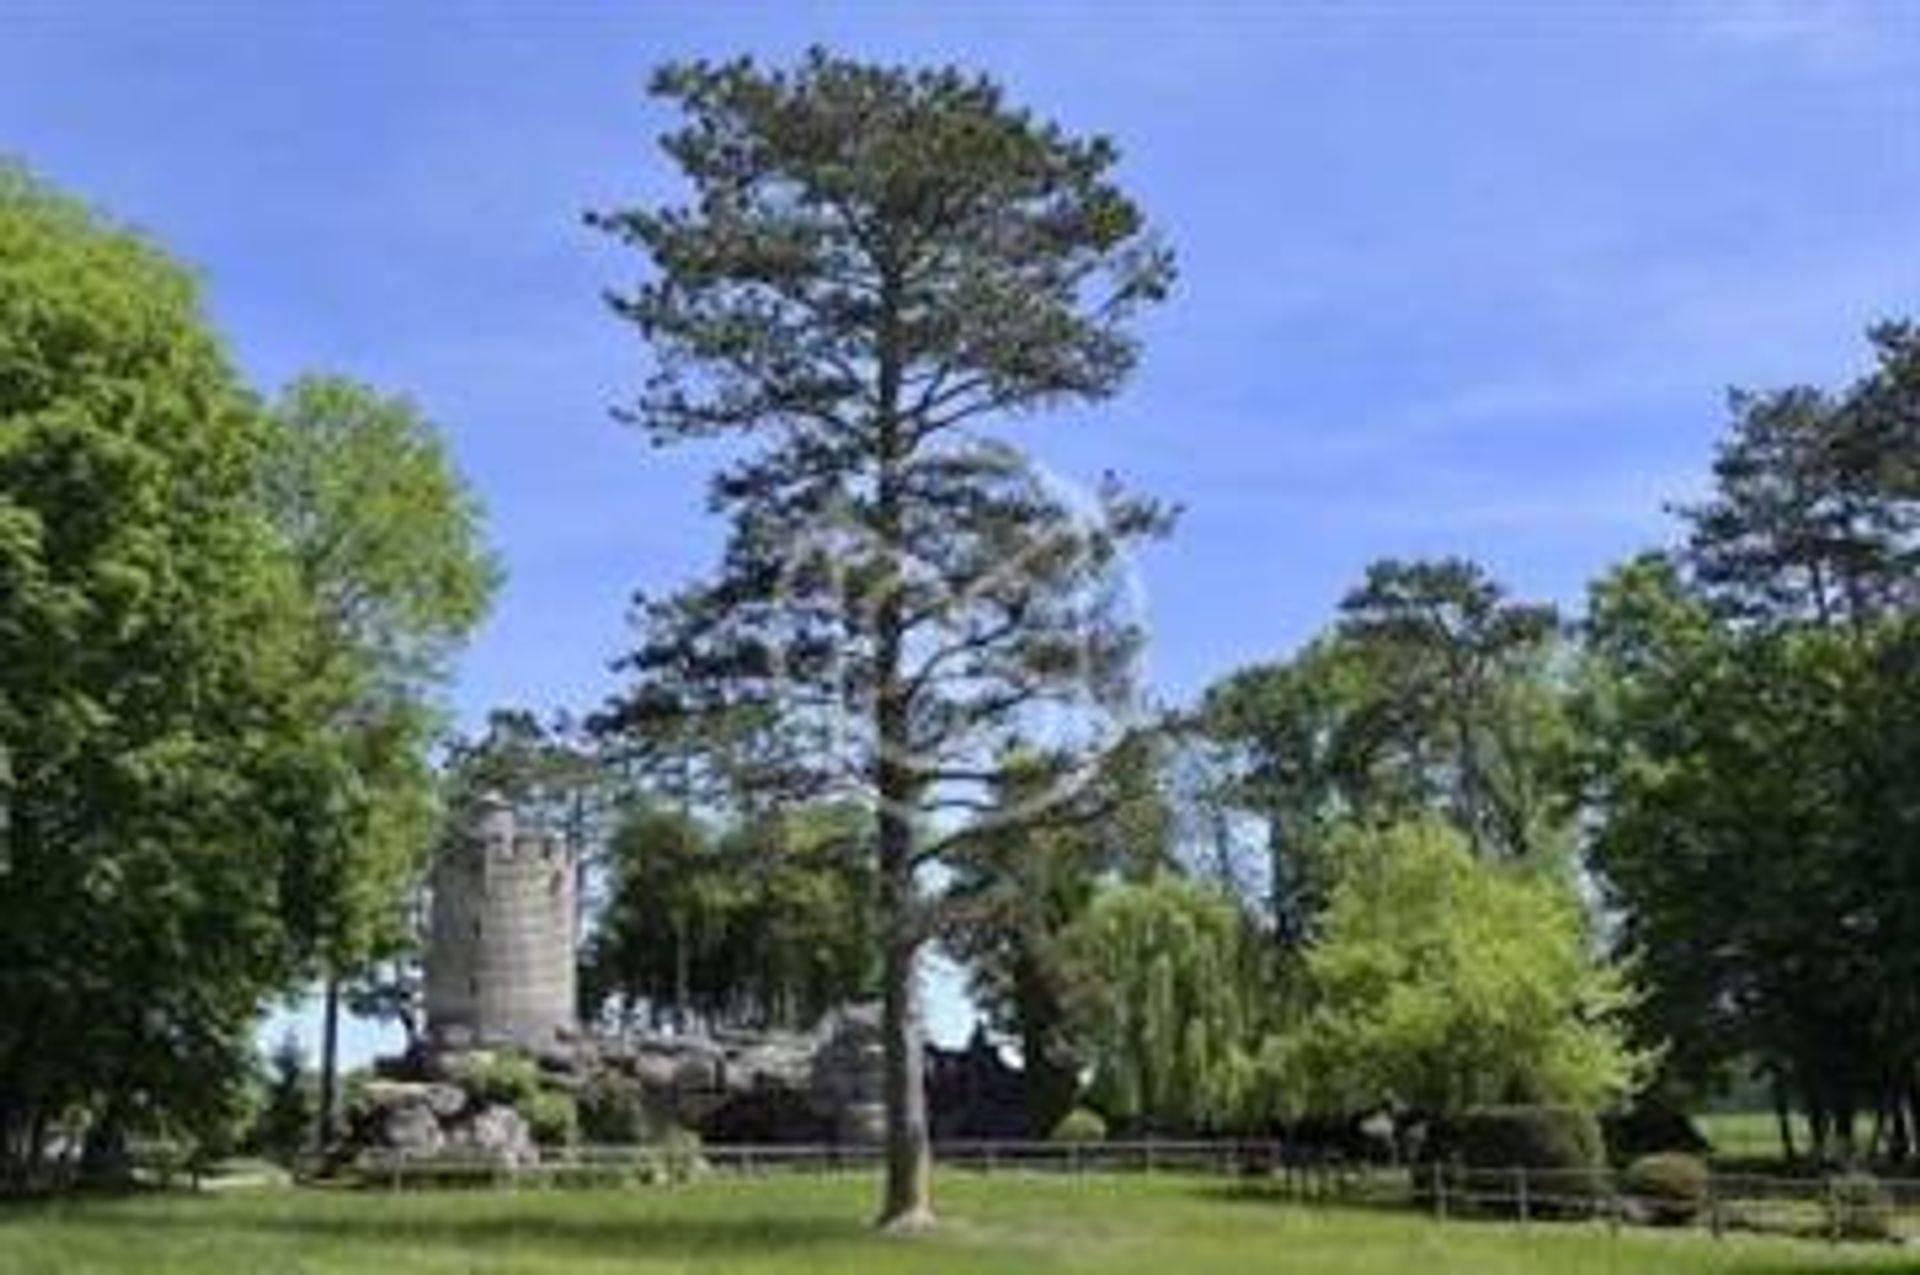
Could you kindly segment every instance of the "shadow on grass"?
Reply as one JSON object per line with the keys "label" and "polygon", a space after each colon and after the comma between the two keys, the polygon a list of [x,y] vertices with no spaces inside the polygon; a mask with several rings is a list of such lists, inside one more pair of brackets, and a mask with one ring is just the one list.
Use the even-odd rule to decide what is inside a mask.
{"label": "shadow on grass", "polygon": [[1373,1199],[1361,1197],[1314,1199],[1303,1198],[1277,1180],[1239,1179],[1226,1182],[1207,1182],[1194,1185],[1189,1192],[1194,1198],[1214,1203],[1257,1204],[1272,1206],[1296,1205],[1304,1208],[1333,1209],[1350,1212],[1389,1213],[1410,1217],[1419,1216],[1411,1211],[1403,1197],[1396,1199],[1389,1196]]}
{"label": "shadow on grass", "polygon": [[[1532,1224],[1536,1235],[1560,1235],[1594,1244],[1621,1245],[1656,1237],[1701,1246],[1708,1255],[1728,1244],[1740,1245],[1738,1257],[1727,1251],[1724,1269],[1742,1275],[1842,1275],[1851,1271],[1869,1275],[1920,1275],[1920,1255],[1887,1262],[1897,1251],[1891,1245],[1858,1243],[1826,1247],[1795,1237],[1743,1235],[1731,1241],[1717,1239],[1704,1230],[1681,1231],[1628,1227],[1615,1234],[1583,1220],[1556,1221],[1537,1218]],[[1413,1209],[1403,1201],[1301,1200],[1278,1183],[1254,1179],[1223,1183],[1216,1182],[1194,1185],[1191,1196],[1208,1202],[1395,1216],[1412,1223],[1434,1220],[1431,1214]],[[1512,1229],[1513,1219],[1474,1217],[1451,1219],[1439,1225]],[[1778,1246],[1778,1253],[1758,1252],[1766,1246]]]}
{"label": "shadow on grass", "polygon": [[[57,1225],[71,1224],[90,1230],[122,1230],[150,1239],[169,1232],[192,1237],[196,1242],[283,1240],[296,1247],[331,1246],[337,1249],[429,1247],[466,1251],[523,1246],[558,1255],[585,1257],[693,1257],[732,1254],[774,1254],[856,1242],[873,1233],[854,1216],[785,1216],[749,1213],[725,1217],[677,1216],[665,1211],[636,1216],[589,1216],[541,1211],[535,1197],[520,1197],[498,1212],[396,1212],[349,1209],[302,1210],[291,1195],[237,1209],[218,1201],[183,1200],[165,1209],[57,1206],[37,1211],[39,1220]],[[12,1220],[24,1221],[37,1215],[35,1210],[19,1210]]]}

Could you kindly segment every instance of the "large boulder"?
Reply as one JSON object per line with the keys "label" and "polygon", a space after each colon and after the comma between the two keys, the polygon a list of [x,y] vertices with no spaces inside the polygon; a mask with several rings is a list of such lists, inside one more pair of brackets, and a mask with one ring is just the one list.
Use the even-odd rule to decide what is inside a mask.
{"label": "large boulder", "polygon": [[477,1151],[510,1163],[532,1155],[532,1140],[523,1118],[535,1097],[560,1093],[570,1096],[581,1111],[589,1140],[615,1140],[677,1128],[698,1130],[717,1140],[878,1142],[883,1134],[884,1054],[879,1006],[859,1005],[833,1011],[811,1032],[646,1035],[604,1040],[572,1039],[538,1052],[424,1047],[380,1067],[381,1077],[367,1084],[354,1130],[354,1147],[424,1157],[446,1150],[457,1155]]}
{"label": "large boulder", "polygon": [[445,1146],[446,1140],[439,1121],[431,1109],[423,1105],[406,1105],[389,1108],[383,1112],[378,1127],[378,1146],[380,1150],[395,1152],[407,1159],[428,1159],[438,1155]]}
{"label": "large boulder", "polygon": [[479,1099],[458,1084],[442,1081],[372,1080],[358,1093],[352,1112],[348,1144],[353,1160],[363,1166],[385,1166],[394,1160],[427,1161],[451,1157],[505,1167],[538,1162],[538,1152],[525,1119],[509,1105]]}
{"label": "large boulder", "polygon": [[884,1094],[885,1062],[879,1006],[866,1005],[844,1008],[829,1015],[816,1032],[817,1043],[808,1070],[808,1092],[814,1108],[834,1121],[838,1140],[857,1143],[878,1143],[884,1135]]}
{"label": "large boulder", "polygon": [[497,1104],[484,1106],[468,1114],[447,1129],[447,1145],[467,1157],[507,1168],[538,1163],[540,1154],[527,1121],[512,1107]]}

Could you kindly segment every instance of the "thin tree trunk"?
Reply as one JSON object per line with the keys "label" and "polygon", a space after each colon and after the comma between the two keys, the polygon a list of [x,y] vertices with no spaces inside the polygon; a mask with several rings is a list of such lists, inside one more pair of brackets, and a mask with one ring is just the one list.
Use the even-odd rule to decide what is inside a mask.
{"label": "thin tree trunk", "polygon": [[319,1098],[316,1131],[316,1150],[324,1156],[335,1144],[338,1126],[338,1042],[341,989],[337,975],[329,970],[324,988],[323,1028],[319,1083]]}
{"label": "thin tree trunk", "polygon": [[1791,1110],[1785,1084],[1777,1074],[1772,1077],[1771,1090],[1778,1131],[1784,1159],[1790,1164],[1797,1158],[1793,1134]]}
{"label": "thin tree trunk", "polygon": [[677,1036],[685,1036],[689,1033],[690,1013],[689,1009],[690,993],[689,958],[686,921],[682,910],[676,909],[674,917],[674,1027]]}

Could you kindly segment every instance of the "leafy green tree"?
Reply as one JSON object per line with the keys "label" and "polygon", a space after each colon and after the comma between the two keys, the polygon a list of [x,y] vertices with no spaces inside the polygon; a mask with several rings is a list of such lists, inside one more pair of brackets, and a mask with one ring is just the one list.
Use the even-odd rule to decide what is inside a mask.
{"label": "leafy green tree", "polygon": [[1559,796],[1551,766],[1557,704],[1547,672],[1560,625],[1553,607],[1512,601],[1476,562],[1451,557],[1435,561],[1381,561],[1369,566],[1365,581],[1342,602],[1341,632],[1367,649],[1377,694],[1420,723],[1418,734],[1424,768],[1442,806],[1479,852],[1520,858],[1550,848]]}
{"label": "leafy green tree", "polygon": [[[1147,736],[1109,754],[1099,774],[1056,819],[1012,821],[979,838],[954,857],[947,947],[969,970],[971,996],[991,1024],[1018,1041],[1030,1132],[1047,1137],[1074,1108],[1085,1060],[1070,1017],[1076,982],[1098,973],[1067,958],[1067,937],[1111,878],[1146,880],[1175,863],[1173,813],[1159,783],[1159,751]],[[1003,803],[1016,810],[1032,798],[1017,776],[1009,780]]]}
{"label": "leafy green tree", "polygon": [[1432,817],[1383,829],[1351,828],[1342,833],[1341,866],[1321,932],[1305,954],[1305,1012],[1262,1053],[1283,1110],[1349,1113],[1389,1103],[1431,1115],[1453,1115],[1479,1105],[1515,1102],[1597,1107],[1628,1094],[1646,1062],[1627,1045],[1622,1015],[1632,1001],[1624,973],[1595,956],[1584,916],[1569,884],[1544,866],[1516,866],[1477,857],[1454,827]]}
{"label": "leafy green tree", "polygon": [[[1589,623],[1587,687],[1581,702],[1594,828],[1591,858],[1620,922],[1620,942],[1639,955],[1652,992],[1641,1016],[1646,1037],[1671,1043],[1667,1074],[1691,1089],[1706,1088],[1731,1060],[1755,1058],[1809,1111],[1820,1155],[1851,1145],[1855,1114],[1867,1107],[1899,1045],[1881,1034],[1896,1021],[1897,918],[1909,899],[1897,861],[1881,858],[1900,824],[1880,824],[1884,801],[1864,802],[1850,778],[1850,759],[1861,755],[1861,735],[1915,702],[1913,682],[1880,681],[1881,661],[1849,635],[1816,626],[1778,630],[1730,625],[1661,558],[1633,562],[1596,586]],[[1892,764],[1907,733],[1895,728],[1880,743]]]}
{"label": "leafy green tree", "polygon": [[875,983],[871,816],[854,806],[812,806],[754,818],[717,833],[692,814],[646,807],[630,813],[611,840],[609,897],[584,954],[582,987],[592,1015],[613,1004],[627,1018],[643,1004],[657,1023],[668,1018],[684,1027],[690,1013],[727,1026],[809,1028],[831,1007],[872,995]]}
{"label": "leafy green tree", "polygon": [[1372,675],[1368,651],[1357,643],[1327,634],[1309,643],[1291,659],[1248,666],[1209,686],[1197,716],[1199,733],[1215,749],[1211,802],[1256,816],[1264,825],[1267,847],[1267,910],[1282,952],[1297,952],[1313,934],[1331,884],[1330,836],[1348,819],[1393,819],[1422,809],[1427,797],[1423,763],[1425,725],[1409,718]]}
{"label": "leafy green tree", "polygon": [[1196,735],[1214,750],[1213,802],[1257,816],[1267,834],[1269,913],[1281,952],[1294,955],[1312,938],[1337,866],[1330,849],[1335,834],[1353,822],[1380,824],[1439,812],[1453,821],[1485,852],[1517,858],[1564,853],[1572,846],[1565,774],[1571,752],[1559,663],[1558,621],[1550,608],[1514,601],[1475,564],[1457,559],[1376,562],[1343,604],[1341,623],[1286,660],[1247,666],[1210,686],[1195,717]]}
{"label": "leafy green tree", "polygon": [[876,891],[871,811],[852,803],[815,803],[743,820],[720,839],[719,851],[731,874],[746,885],[736,895],[739,906],[728,944],[742,972],[735,979],[749,990],[749,1019],[766,1026],[811,1027],[831,1008],[872,997],[878,989]]}
{"label": "leafy green tree", "polygon": [[492,792],[511,804],[520,817],[561,834],[579,851],[590,851],[602,841],[636,789],[619,766],[564,714],[545,722],[530,709],[498,707],[490,711],[479,734],[453,740],[443,770],[443,784],[453,804]]}
{"label": "leafy green tree", "polygon": [[610,1007],[626,1022],[644,1005],[658,1027],[670,1020],[684,1027],[691,1012],[720,1010],[732,989],[726,976],[715,977],[710,968],[722,955],[732,906],[731,885],[715,871],[717,858],[712,830],[693,814],[644,806],[627,814],[608,845],[609,895],[582,952],[580,986],[586,1018],[595,1019]]}
{"label": "leafy green tree", "polygon": [[292,1164],[310,1144],[316,1116],[314,1079],[307,1070],[305,1055],[296,1037],[290,1031],[274,1049],[269,1059],[269,1074],[264,1102],[256,1118],[252,1140],[261,1153],[281,1163]]}
{"label": "leafy green tree", "polygon": [[1919,781],[1911,722],[1916,708],[1915,479],[1920,461],[1920,339],[1911,325],[1883,324],[1870,333],[1877,363],[1867,375],[1837,394],[1809,387],[1733,396],[1730,429],[1716,456],[1712,496],[1683,510],[1688,538],[1670,556],[1644,558],[1614,571],[1593,588],[1579,708],[1595,866],[1652,983],[1642,1029],[1670,1042],[1668,1079],[1690,1088],[1711,1085],[1728,1064],[1756,1061],[1775,1086],[1784,1144],[1791,1155],[1790,1100],[1807,1111],[1816,1155],[1846,1158],[1857,1153],[1856,1124],[1874,1116],[1873,1147],[1909,1154],[1920,1109],[1920,1013],[1912,958],[1920,885],[1910,866]]}
{"label": "leafy green tree", "polygon": [[1714,459],[1714,494],[1707,500],[1679,508],[1690,529],[1686,555],[1694,582],[1724,613],[1750,621],[1797,621],[1854,627],[1913,608],[1915,572],[1920,560],[1920,488],[1916,488],[1920,443],[1913,421],[1914,403],[1920,396],[1920,331],[1910,324],[1887,323],[1869,331],[1877,362],[1874,371],[1840,395],[1803,385],[1767,393],[1733,392],[1731,426]]}
{"label": "leafy green tree", "polygon": [[764,798],[853,793],[872,810],[880,903],[888,1149],[882,1222],[905,1227],[931,1220],[930,1158],[914,968],[937,924],[924,873],[971,833],[952,819],[989,808],[1002,759],[1050,712],[1046,755],[1063,782],[1083,769],[1113,711],[1131,702],[1129,675],[1141,639],[1116,585],[1117,558],[1129,541],[1165,530],[1166,512],[1108,485],[1092,509],[1055,491],[1014,444],[985,430],[997,420],[1116,393],[1136,360],[1131,318],[1168,289],[1171,261],[1110,175],[1117,153],[1106,139],[1079,140],[1008,105],[996,84],[952,70],[914,71],[862,64],[815,51],[790,72],[743,61],[668,65],[653,84],[686,118],[663,142],[695,190],[687,205],[601,213],[591,221],[646,254],[655,273],[612,305],[654,349],[654,375],[630,414],[661,444],[732,436],[736,459],[715,478],[711,499],[731,531],[718,576],[672,597],[643,601],[643,643],[629,663],[637,684],[614,724],[643,733],[692,718],[778,718],[745,759]]}
{"label": "leafy green tree", "polygon": [[334,733],[347,797],[316,830],[289,883],[319,958],[325,993],[318,1136],[329,1142],[337,1126],[337,1035],[344,985],[402,952],[412,931],[408,902],[433,842],[437,793],[427,751],[441,722],[437,697],[453,650],[483,619],[499,580],[498,564],[484,543],[479,508],[457,473],[435,429],[410,403],[336,376],[296,380],[275,405],[263,480],[265,501],[299,574],[307,631],[301,659],[308,696]]}
{"label": "leafy green tree", "polygon": [[282,889],[338,792],[330,747],[303,691],[300,585],[260,508],[257,479],[270,438],[204,319],[192,278],[145,240],[13,169],[0,169],[0,1156],[13,1174],[33,1173],[54,1120],[85,1111],[101,1148],[140,1124],[187,1130],[223,1123],[247,1070],[252,1022],[263,998],[285,986],[300,956]]}
{"label": "leafy green tree", "polygon": [[1083,971],[1073,1009],[1075,1033],[1088,1052],[1092,1068],[1090,1092],[1095,1104],[1113,1120],[1158,1133],[1217,1129],[1239,1118],[1250,1099],[1254,1077],[1252,1049],[1261,1017],[1263,995],[1258,962],[1248,944],[1244,918],[1232,901],[1218,891],[1169,874],[1147,882],[1116,884],[1102,891],[1066,937],[1067,960]]}

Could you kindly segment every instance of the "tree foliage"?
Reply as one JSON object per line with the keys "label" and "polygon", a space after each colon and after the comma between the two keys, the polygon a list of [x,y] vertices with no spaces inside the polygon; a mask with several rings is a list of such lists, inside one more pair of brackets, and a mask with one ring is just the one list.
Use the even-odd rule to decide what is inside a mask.
{"label": "tree foliage", "polygon": [[755,818],[718,830],[691,813],[644,807],[629,814],[610,843],[608,899],[584,953],[582,987],[593,1015],[610,1006],[626,1019],[644,1008],[654,1020],[687,1024],[689,1015],[711,1026],[806,1029],[835,1006],[872,996],[876,984],[871,816],[855,806],[820,805]]}
{"label": "tree foliage", "polygon": [[1874,1142],[1901,1155],[1912,1149],[1920,1032],[1911,961],[1920,896],[1912,855],[1920,638],[1912,608],[1916,462],[1920,462],[1920,339],[1909,324],[1874,328],[1875,368],[1840,394],[1807,387],[1733,397],[1731,429],[1716,458],[1711,497],[1682,510],[1689,535],[1673,552],[1627,563],[1593,588],[1580,705],[1586,801],[1594,814],[1593,860],[1621,922],[1622,941],[1640,953],[1653,990],[1642,1017],[1648,1036],[1672,1040],[1670,1079],[1702,1087],[1734,1061],[1754,1061],[1809,1114],[1818,1154],[1853,1154],[1859,1117],[1875,1115]]}
{"label": "tree foliage", "polygon": [[1552,608],[1515,601],[1474,562],[1452,559],[1376,562],[1342,604],[1341,622],[1287,660],[1254,664],[1210,686],[1197,716],[1198,732],[1217,752],[1215,800],[1259,819],[1268,841],[1268,913],[1283,951],[1294,951],[1311,939],[1336,871],[1332,838],[1351,823],[1386,823],[1434,812],[1451,820],[1483,854],[1515,858],[1566,854],[1571,842],[1562,776],[1569,747],[1557,661],[1559,622]]}
{"label": "tree foliage", "polygon": [[[1009,820],[969,844],[953,859],[952,911],[945,937],[946,947],[968,968],[971,997],[991,1026],[1018,1042],[1030,1129],[1035,1136],[1047,1136],[1070,1113],[1079,1091],[1085,1050],[1075,1031],[1071,1012],[1080,982],[1101,973],[1069,958],[1069,937],[1104,885],[1115,878],[1145,882],[1175,863],[1173,816],[1160,786],[1159,755],[1152,738],[1142,736],[1109,754],[1096,779],[1076,796],[1072,810],[1046,822]],[[1002,802],[1016,810],[1031,798],[1018,776],[1008,779]]]}
{"label": "tree foliage", "polygon": [[282,986],[303,955],[284,891],[338,792],[333,757],[303,689],[300,582],[263,516],[257,486],[269,435],[203,318],[193,280],[144,240],[18,172],[0,169],[0,1140],[10,1167],[29,1171],[55,1118],[90,1111],[103,1138],[135,1121],[214,1122],[245,1069],[253,1016],[264,995]]}
{"label": "tree foliage", "polygon": [[407,931],[404,901],[432,842],[437,803],[428,749],[439,726],[438,694],[453,648],[482,620],[498,581],[498,568],[483,542],[478,508],[451,465],[437,433],[410,404],[338,377],[307,377],[292,384],[273,409],[263,481],[266,504],[295,567],[304,599],[303,686],[336,747],[347,803],[333,810],[296,866],[300,919],[315,928],[310,942],[330,971],[343,975],[404,943]]}
{"label": "tree foliage", "polygon": [[1645,1060],[1627,1048],[1622,1017],[1631,999],[1623,972],[1595,958],[1582,910],[1568,883],[1548,868],[1512,866],[1477,858],[1460,832],[1432,818],[1377,830],[1352,828],[1342,835],[1341,872],[1331,897],[1323,931],[1305,953],[1305,1011],[1266,1052],[1280,1106],[1293,1112],[1350,1112],[1390,1105],[1434,1115],[1456,1115],[1476,1106],[1504,1103],[1561,1104],[1593,1110],[1632,1091]]}
{"label": "tree foliage", "polygon": [[662,144],[693,187],[686,204],[598,213],[591,221],[646,255],[653,273],[611,303],[653,349],[653,373],[630,415],[660,444],[731,436],[735,459],[714,477],[711,504],[728,523],[728,543],[715,576],[674,596],[642,600],[643,642],[628,663],[637,683],[611,725],[649,735],[689,718],[770,721],[751,757],[761,791],[851,795],[873,810],[882,920],[889,1155],[885,1218],[912,1223],[929,1215],[928,1155],[914,986],[914,960],[935,925],[922,899],[920,871],[955,845],[939,818],[989,806],[1001,759],[1033,738],[1046,712],[1045,756],[1063,778],[1082,766],[1102,720],[1129,701],[1129,671],[1142,636],[1125,616],[1116,563],[1127,542],[1164,529],[1165,512],[1109,484],[1090,507],[1053,489],[1013,443],[984,431],[1007,416],[1114,394],[1136,361],[1131,318],[1168,289],[1171,262],[1110,174],[1118,156],[1106,139],[1078,139],[1009,105],[995,83],[950,69],[915,71],[858,63],[815,51],[790,71],[742,61],[667,65],[653,85],[684,117]]}
{"label": "tree foliage", "polygon": [[1073,1009],[1076,1033],[1091,1062],[1090,1097],[1109,1117],[1143,1130],[1179,1132],[1223,1127],[1241,1115],[1253,1083],[1252,1051],[1261,1017],[1257,959],[1247,946],[1243,917],[1231,900],[1207,887],[1170,875],[1144,883],[1113,885],[1102,891],[1066,937],[1069,962],[1083,971]]}
{"label": "tree foliage", "polygon": [[438,806],[428,750],[440,726],[438,691],[454,649],[485,615],[499,580],[498,565],[484,543],[479,508],[451,463],[436,430],[411,404],[343,378],[312,376],[295,381],[272,408],[262,483],[265,504],[293,563],[303,598],[302,689],[334,748],[335,800],[325,819],[313,827],[285,885],[324,979],[325,1017],[321,1064],[321,1136],[330,1136],[336,1122],[337,1032],[343,985],[403,959],[413,933],[410,903],[434,842]]}

